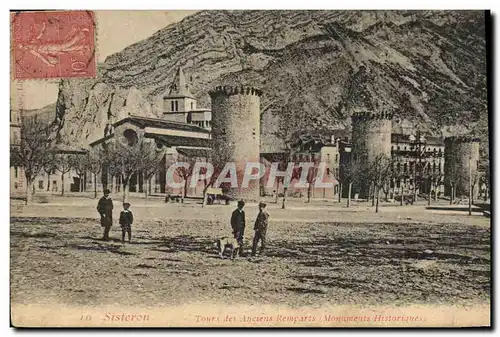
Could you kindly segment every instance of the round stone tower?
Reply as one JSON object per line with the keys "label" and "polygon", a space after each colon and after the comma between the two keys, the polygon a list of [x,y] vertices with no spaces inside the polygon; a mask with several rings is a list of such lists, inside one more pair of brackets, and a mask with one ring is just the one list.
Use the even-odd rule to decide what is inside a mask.
{"label": "round stone tower", "polygon": [[367,164],[375,159],[379,155],[383,154],[389,157],[391,156],[391,151],[392,115],[389,113],[379,113],[359,112],[352,115],[352,132],[353,154],[365,157],[367,162]]}
{"label": "round stone tower", "polygon": [[[368,169],[371,163],[380,155],[384,155],[390,158],[391,152],[392,114],[386,112],[378,113],[372,113],[365,111],[354,113],[351,118],[352,122],[352,131],[353,157],[361,161],[362,165]],[[367,182],[360,183],[360,197],[367,197],[369,189]]]}
{"label": "round stone tower", "polygon": [[222,185],[224,192],[231,197],[246,200],[259,200],[259,180],[250,180],[248,187],[242,187],[243,177],[247,161],[258,163],[260,159],[260,97],[263,93],[259,90],[251,87],[222,86],[210,91],[212,106],[212,145],[213,157],[212,162],[216,172],[220,170],[229,162],[235,162],[238,181],[238,188],[231,188],[226,184]]}
{"label": "round stone tower", "polygon": [[470,178],[472,178],[472,182],[474,186],[473,191],[473,196],[476,197],[479,189],[478,181],[474,185],[474,180],[478,180],[478,169],[480,141],[478,138],[466,136],[445,137],[445,154],[444,152],[445,168],[444,172],[445,178],[445,194],[451,195],[451,189],[453,184],[455,187],[455,196],[469,196],[469,188]]}

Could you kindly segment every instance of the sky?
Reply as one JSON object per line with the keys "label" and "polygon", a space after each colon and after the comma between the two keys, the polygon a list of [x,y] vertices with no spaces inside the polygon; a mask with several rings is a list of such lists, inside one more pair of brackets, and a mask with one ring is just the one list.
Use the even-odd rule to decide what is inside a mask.
{"label": "sky", "polygon": [[[137,10],[135,11],[96,11],[97,23],[97,59],[99,63],[104,62],[107,56],[120,51],[126,47],[134,43],[149,37],[157,31],[173,23],[180,21],[185,17],[194,13],[197,11],[183,11],[179,10],[163,11],[149,11]],[[59,80],[31,80],[29,81],[19,81],[11,86],[11,91],[12,103],[16,108],[31,109],[37,109],[53,103],[57,100]],[[15,98],[19,96],[18,91],[22,89],[23,95],[22,106],[19,106]]]}

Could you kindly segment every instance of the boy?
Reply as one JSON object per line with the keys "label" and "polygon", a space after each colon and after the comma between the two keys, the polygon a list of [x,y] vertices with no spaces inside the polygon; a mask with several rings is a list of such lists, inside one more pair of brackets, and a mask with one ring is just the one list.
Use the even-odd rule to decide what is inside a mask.
{"label": "boy", "polygon": [[97,210],[101,217],[101,225],[104,229],[103,240],[108,242],[109,238],[109,234],[112,224],[112,217],[113,203],[110,197],[109,198],[110,190],[106,188],[103,193],[104,195],[98,202]]}
{"label": "boy", "polygon": [[269,214],[265,211],[266,204],[260,201],[259,206],[259,213],[255,222],[254,228],[255,232],[252,249],[252,256],[255,256],[257,248],[258,242],[261,241],[260,255],[262,255],[265,249],[266,239],[266,233],[267,231]]}
{"label": "boy", "polygon": [[239,242],[239,248],[240,256],[242,256],[243,250],[243,242],[245,226],[245,213],[243,210],[245,203],[242,199],[237,204],[237,209],[233,211],[230,222],[231,222],[231,226],[233,231],[234,238]]}
{"label": "boy", "polygon": [[121,225],[122,231],[122,241],[124,244],[125,240],[125,233],[129,234],[128,235],[128,240],[130,244],[131,238],[131,226],[133,222],[133,215],[131,211],[129,210],[130,204],[131,203],[126,202],[122,204],[124,209],[120,214],[119,224]]}

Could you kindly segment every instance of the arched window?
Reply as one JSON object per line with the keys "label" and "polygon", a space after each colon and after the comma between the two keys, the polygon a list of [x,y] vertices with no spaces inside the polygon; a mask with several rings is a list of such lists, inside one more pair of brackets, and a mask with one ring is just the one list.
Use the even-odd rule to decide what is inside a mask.
{"label": "arched window", "polygon": [[130,129],[126,129],[123,134],[129,146],[133,146],[137,144],[138,140],[138,138],[137,134],[134,130]]}

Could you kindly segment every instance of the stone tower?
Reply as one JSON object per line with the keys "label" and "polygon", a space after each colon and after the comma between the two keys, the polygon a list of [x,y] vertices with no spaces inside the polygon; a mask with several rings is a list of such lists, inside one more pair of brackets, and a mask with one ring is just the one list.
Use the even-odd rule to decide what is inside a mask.
{"label": "stone tower", "polygon": [[359,156],[364,154],[366,157],[367,164],[375,159],[379,155],[383,154],[389,157],[391,156],[391,151],[392,115],[388,113],[377,113],[359,112],[352,115],[352,131],[353,153],[354,154]]}
{"label": "stone tower", "polygon": [[233,198],[248,200],[259,200],[259,180],[251,180],[247,188],[242,187],[243,175],[247,162],[260,162],[260,101],[261,91],[251,87],[222,86],[210,91],[212,106],[212,139],[213,157],[212,162],[216,171],[222,169],[227,162],[235,162],[238,179],[238,188],[228,188],[226,184],[222,186],[226,193]]}
{"label": "stone tower", "polygon": [[[455,193],[456,196],[469,196],[469,179],[472,175],[473,182],[475,178],[477,180],[479,156],[479,148],[480,142],[478,138],[466,136],[461,136],[457,137],[447,137],[445,140],[445,168],[444,172],[445,178],[445,195],[451,195],[451,184],[454,183],[456,188]],[[476,183],[473,190],[473,196],[476,197],[480,185]]]}
{"label": "stone tower", "polygon": [[[391,154],[392,114],[384,112],[380,113],[372,113],[364,111],[352,114],[352,131],[353,157],[361,160],[363,166],[368,169],[371,163],[380,155],[384,155],[390,158]],[[369,190],[366,182],[360,184],[360,197],[366,197]]]}

